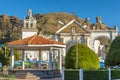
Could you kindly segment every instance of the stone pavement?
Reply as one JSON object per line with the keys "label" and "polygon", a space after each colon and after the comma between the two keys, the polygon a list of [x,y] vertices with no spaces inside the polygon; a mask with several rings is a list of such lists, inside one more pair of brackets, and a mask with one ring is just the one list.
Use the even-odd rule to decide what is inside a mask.
{"label": "stone pavement", "polygon": [[[49,79],[40,79],[40,80],[62,80],[62,78],[49,78]],[[26,80],[26,79],[15,79],[15,80]],[[29,79],[29,80],[32,80],[32,79]],[[28,80],[28,79],[27,80]]]}
{"label": "stone pavement", "polygon": [[62,78],[51,78],[49,79],[39,79],[42,80],[62,80]]}

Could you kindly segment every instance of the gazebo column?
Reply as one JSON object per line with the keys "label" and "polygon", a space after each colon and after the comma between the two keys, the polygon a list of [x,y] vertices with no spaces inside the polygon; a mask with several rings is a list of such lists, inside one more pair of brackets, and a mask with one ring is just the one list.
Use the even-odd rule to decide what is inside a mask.
{"label": "gazebo column", "polygon": [[41,69],[41,62],[40,64],[41,56],[41,50],[39,50],[39,59],[38,68]]}
{"label": "gazebo column", "polygon": [[10,56],[11,60],[10,63],[11,61],[11,70],[15,69],[14,68],[14,49],[12,48]]}
{"label": "gazebo column", "polygon": [[[47,54],[47,61],[49,61],[49,51]],[[47,65],[47,69],[49,69],[49,62]]]}
{"label": "gazebo column", "polygon": [[61,74],[62,72],[62,67],[64,67],[65,61],[66,51],[66,47],[62,48],[61,49],[61,57],[60,55],[61,59],[61,63],[59,64],[61,64],[60,69]]}
{"label": "gazebo column", "polygon": [[60,48],[58,51],[59,56],[59,60],[60,66],[59,65],[60,69],[61,71],[62,69],[62,55],[61,57],[62,53],[62,50]]}
{"label": "gazebo column", "polygon": [[52,48],[50,48],[49,55],[49,69],[52,70]]}
{"label": "gazebo column", "polygon": [[25,52],[26,51],[22,50],[22,69],[25,69],[24,59],[25,57],[24,56]]}
{"label": "gazebo column", "polygon": [[65,58],[66,54],[66,48],[67,47],[63,48],[63,55]]}

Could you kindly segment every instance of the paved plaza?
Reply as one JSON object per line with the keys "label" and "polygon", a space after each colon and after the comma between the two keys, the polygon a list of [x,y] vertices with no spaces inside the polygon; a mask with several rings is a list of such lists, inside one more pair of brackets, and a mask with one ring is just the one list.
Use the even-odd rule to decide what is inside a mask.
{"label": "paved plaza", "polygon": [[[39,79],[42,80],[62,80],[62,78],[50,78],[48,79]],[[17,80],[28,80],[26,79],[14,79]],[[32,80],[31,78],[30,80]]]}
{"label": "paved plaza", "polygon": [[62,80],[62,78],[51,78],[49,79],[39,79],[42,80]]}

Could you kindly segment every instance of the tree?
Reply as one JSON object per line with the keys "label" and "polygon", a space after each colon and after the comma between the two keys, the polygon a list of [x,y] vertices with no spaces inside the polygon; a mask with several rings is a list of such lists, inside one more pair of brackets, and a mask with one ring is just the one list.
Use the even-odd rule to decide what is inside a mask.
{"label": "tree", "polygon": [[110,48],[110,46],[112,41],[110,39],[106,40],[109,42],[107,43],[109,44],[105,45],[105,53],[109,53],[108,52]]}
{"label": "tree", "polygon": [[2,64],[3,65],[7,65],[7,60],[4,55],[0,53],[0,61]]}
{"label": "tree", "polygon": [[[85,45],[83,44],[78,44],[78,68],[89,69],[99,69],[100,67],[99,60],[97,56],[94,51],[93,51]],[[71,47],[66,55],[65,60],[65,68],[70,69],[75,69],[76,67],[76,45],[75,45]]]}
{"label": "tree", "polygon": [[0,62],[2,62],[2,64],[6,65],[10,63],[10,49],[6,48],[4,44],[2,47],[1,45],[0,54]]}
{"label": "tree", "polygon": [[20,60],[21,56],[20,52],[18,50],[14,50],[14,57],[15,55],[14,59],[16,62],[16,60]]}
{"label": "tree", "polygon": [[112,42],[110,46],[110,48],[107,54],[105,61],[105,65],[108,66],[113,66],[120,65],[120,36],[119,36],[115,38]]}
{"label": "tree", "polygon": [[22,21],[17,18],[18,17],[12,16],[11,16],[4,15],[0,16],[0,43],[3,44],[7,42],[19,39],[19,35],[21,32]]}
{"label": "tree", "polygon": [[[6,46],[4,44],[2,47],[1,45],[0,54],[0,62],[3,62],[1,63],[5,65],[10,64],[10,57],[11,49],[10,48],[6,48]],[[21,56],[19,51],[18,50],[14,50],[14,60],[20,60]]]}

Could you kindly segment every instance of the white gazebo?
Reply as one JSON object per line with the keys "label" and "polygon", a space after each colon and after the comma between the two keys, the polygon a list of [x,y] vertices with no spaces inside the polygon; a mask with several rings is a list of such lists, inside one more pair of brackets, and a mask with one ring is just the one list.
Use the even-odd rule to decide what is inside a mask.
{"label": "white gazebo", "polygon": [[[14,68],[14,50],[19,50],[21,52],[22,58],[21,56],[22,62],[22,69],[26,69],[24,62],[28,60],[29,57],[29,60],[36,60],[38,63],[38,65],[36,69],[42,69],[41,64],[41,62],[39,61],[43,60],[47,62],[47,66],[49,67],[45,68],[51,70],[56,69],[55,63],[56,65],[56,62],[59,66],[59,70],[63,69],[62,68],[62,63],[64,63],[64,58],[66,54],[66,45],[61,42],[58,42],[49,38],[47,38],[42,35],[36,35],[32,36],[22,39],[14,41],[8,43],[7,47],[11,48],[10,59],[10,63],[12,71]],[[29,56],[30,55],[32,56]]]}

